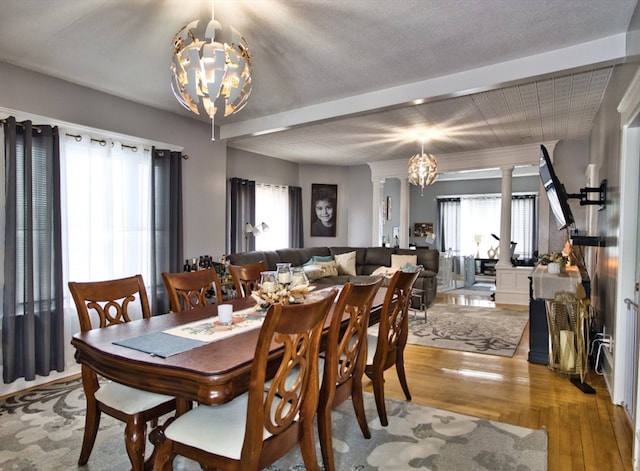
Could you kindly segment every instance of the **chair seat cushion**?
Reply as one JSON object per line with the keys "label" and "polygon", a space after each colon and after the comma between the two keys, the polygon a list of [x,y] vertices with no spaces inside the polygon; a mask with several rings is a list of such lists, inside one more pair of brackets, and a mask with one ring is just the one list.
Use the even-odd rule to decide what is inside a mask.
{"label": "chair seat cushion", "polygon": [[112,381],[102,385],[96,392],[95,395],[96,400],[110,407],[131,415],[153,408],[174,399],[173,397],[137,389]]}
{"label": "chair seat cushion", "polygon": [[366,364],[369,365],[373,364],[373,361],[377,347],[378,338],[377,335],[367,334],[367,357]]}
{"label": "chair seat cushion", "polygon": [[[228,403],[215,406],[200,405],[179,417],[165,429],[165,436],[171,440],[203,450],[210,453],[225,456],[236,460],[240,459],[245,434],[248,397],[246,393]],[[265,429],[263,433],[263,440],[268,438],[272,435]]]}

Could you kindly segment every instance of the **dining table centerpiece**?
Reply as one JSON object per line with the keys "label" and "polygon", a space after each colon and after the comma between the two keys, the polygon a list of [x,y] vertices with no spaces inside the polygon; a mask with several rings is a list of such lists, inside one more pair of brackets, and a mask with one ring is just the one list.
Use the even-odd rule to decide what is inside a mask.
{"label": "dining table centerpiece", "polygon": [[257,290],[252,291],[251,296],[256,302],[258,308],[265,309],[274,304],[299,304],[303,303],[307,295],[316,288],[310,285],[308,279],[302,270],[294,268],[285,274],[281,266],[279,270],[262,272],[260,283]]}

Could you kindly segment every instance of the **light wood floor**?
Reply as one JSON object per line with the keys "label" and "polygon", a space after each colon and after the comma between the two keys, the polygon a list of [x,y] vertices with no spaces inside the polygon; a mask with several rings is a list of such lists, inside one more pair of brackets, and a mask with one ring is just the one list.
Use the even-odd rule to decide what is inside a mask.
{"label": "light wood floor", "polygon": [[[526,330],[515,356],[511,358],[408,345],[405,354],[405,367],[413,402],[465,414],[536,429],[547,428],[549,456],[548,471],[580,471],[584,470],[611,471],[632,471],[632,430],[623,407],[612,405],[603,377],[591,372],[585,381],[597,391],[594,395],[584,394],[567,379],[550,370],[546,366],[528,363],[528,330]],[[437,302],[459,304],[493,306],[492,302],[473,297],[439,294]],[[404,399],[394,370],[387,370],[385,390],[388,397]],[[527,310],[527,306],[508,306]],[[368,384],[365,390],[373,392]]]}

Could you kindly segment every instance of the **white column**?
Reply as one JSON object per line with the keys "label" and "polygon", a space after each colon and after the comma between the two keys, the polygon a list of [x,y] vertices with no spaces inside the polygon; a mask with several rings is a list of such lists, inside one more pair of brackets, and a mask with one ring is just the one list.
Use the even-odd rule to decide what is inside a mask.
{"label": "white column", "polygon": [[385,179],[382,179],[377,181],[373,180],[372,209],[372,235],[371,246],[376,247],[381,246],[382,242],[381,238],[383,230],[383,224],[381,207],[382,197],[384,187]]}
{"label": "white column", "polygon": [[408,178],[401,178],[400,205],[400,230],[399,239],[400,247],[405,248],[409,248],[409,225],[410,203],[410,190]]}
{"label": "white column", "polygon": [[502,175],[501,198],[501,220],[500,227],[499,260],[496,267],[511,267],[512,265],[510,254],[511,218],[512,179],[513,167],[501,167]]}

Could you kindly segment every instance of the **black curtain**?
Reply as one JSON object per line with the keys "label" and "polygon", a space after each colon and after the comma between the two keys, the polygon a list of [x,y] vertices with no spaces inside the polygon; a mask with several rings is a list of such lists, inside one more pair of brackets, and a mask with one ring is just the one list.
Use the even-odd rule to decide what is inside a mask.
{"label": "black curtain", "polygon": [[153,221],[154,232],[153,245],[154,256],[152,258],[154,266],[152,272],[156,277],[151,280],[150,299],[152,313],[165,313],[170,311],[168,296],[161,276],[161,272],[175,272],[182,271],[183,263],[182,174],[182,153],[154,148],[152,150],[153,167],[152,176],[152,187],[154,204]]}
{"label": "black curtain", "polygon": [[227,202],[228,220],[227,253],[240,253],[246,251],[251,251],[255,249],[255,240],[253,237],[245,238],[245,233],[244,229],[247,222],[255,226],[255,181],[234,177],[229,179]]}
{"label": "black curtain", "polygon": [[19,378],[34,380],[36,375],[47,376],[51,370],[64,371],[64,328],[62,264],[60,182],[60,161],[58,128],[44,125],[34,126],[31,121],[17,122],[14,117],[3,120],[5,172],[5,210],[4,283],[2,313],[2,341],[3,381],[8,384]]}
{"label": "black curtain", "polygon": [[303,221],[302,198],[302,188],[300,187],[289,186],[289,205],[290,231],[289,235],[290,245],[291,248],[304,248],[304,243],[303,231],[304,229]]}

